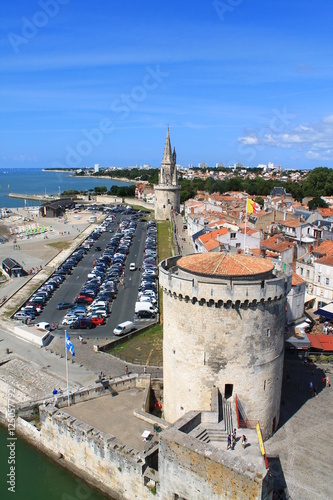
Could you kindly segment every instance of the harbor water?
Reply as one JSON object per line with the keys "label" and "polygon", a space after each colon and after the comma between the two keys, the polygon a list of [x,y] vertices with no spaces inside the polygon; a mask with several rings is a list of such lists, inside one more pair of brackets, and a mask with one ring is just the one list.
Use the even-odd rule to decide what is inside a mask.
{"label": "harbor water", "polygon": [[41,169],[25,168],[19,169],[0,169],[0,208],[13,208],[38,205],[38,202],[32,200],[9,197],[9,193],[33,195],[57,195],[65,191],[70,190],[84,191],[99,186],[106,186],[108,190],[114,185],[120,186],[129,184],[125,182],[106,178],[101,178],[81,176],[74,176],[67,172],[45,171]]}

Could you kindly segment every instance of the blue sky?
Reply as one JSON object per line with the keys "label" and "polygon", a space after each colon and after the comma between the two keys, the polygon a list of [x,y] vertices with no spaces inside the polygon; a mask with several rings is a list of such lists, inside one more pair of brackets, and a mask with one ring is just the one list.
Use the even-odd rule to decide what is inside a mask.
{"label": "blue sky", "polygon": [[333,59],[332,4],[327,2],[272,0],[186,0],[169,2],[117,0],[88,1],[84,0],[26,0],[22,2],[2,2],[0,9],[1,38],[0,43],[1,167],[36,167],[112,165],[123,166],[148,163],[159,167],[162,158],[166,129],[169,124],[172,144],[177,149],[177,161],[184,166],[205,162],[212,166],[219,162],[229,165],[238,162],[251,166],[271,161],[286,168],[313,168],[320,165],[333,166],[333,105],[332,101]]}

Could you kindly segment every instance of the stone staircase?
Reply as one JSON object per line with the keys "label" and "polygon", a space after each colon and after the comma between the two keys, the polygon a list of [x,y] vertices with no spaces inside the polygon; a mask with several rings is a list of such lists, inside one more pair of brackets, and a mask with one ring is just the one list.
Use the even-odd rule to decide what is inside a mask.
{"label": "stone staircase", "polygon": [[229,432],[231,435],[233,431],[232,409],[231,406],[231,402],[222,398],[220,412],[220,421],[217,423],[202,423],[193,429],[190,434],[197,439],[205,443],[217,444],[222,443],[226,443]]}
{"label": "stone staircase", "polygon": [[193,434],[195,438],[200,440],[206,443],[223,442],[227,442],[227,434],[223,426],[219,424],[209,424],[205,425],[200,425],[194,430]]}

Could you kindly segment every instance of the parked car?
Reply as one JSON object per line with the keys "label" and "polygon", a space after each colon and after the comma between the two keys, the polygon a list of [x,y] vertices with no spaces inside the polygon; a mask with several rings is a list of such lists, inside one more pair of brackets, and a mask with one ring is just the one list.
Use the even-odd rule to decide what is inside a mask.
{"label": "parked car", "polygon": [[72,302],[61,302],[57,304],[56,307],[59,310],[72,308],[74,305],[74,303]]}
{"label": "parked car", "polygon": [[106,321],[105,317],[101,316],[103,315],[97,314],[99,315],[92,315],[90,319],[91,319],[91,324],[96,325],[94,326],[104,325]]}
{"label": "parked car", "polygon": [[142,318],[154,318],[156,316],[154,312],[146,310],[141,310],[136,313],[136,316],[141,319]]}
{"label": "parked car", "polygon": [[70,326],[71,329],[82,329],[91,328],[95,326],[91,323],[91,319],[87,317],[85,318],[79,318],[73,323]]}
{"label": "parked car", "polygon": [[113,331],[114,335],[118,335],[117,336],[132,332],[132,331],[136,329],[134,323],[130,321],[126,321],[126,322],[121,323],[118,325],[116,327]]}
{"label": "parked car", "polygon": [[13,317],[17,320],[25,321],[34,319],[33,315],[30,315],[32,314],[20,311],[16,313],[15,313]]}

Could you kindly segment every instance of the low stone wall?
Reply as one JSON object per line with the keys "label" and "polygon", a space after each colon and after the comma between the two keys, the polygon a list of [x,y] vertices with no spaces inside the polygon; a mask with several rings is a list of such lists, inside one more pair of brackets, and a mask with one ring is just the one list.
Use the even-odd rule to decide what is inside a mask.
{"label": "low stone wall", "polygon": [[[69,399],[71,405],[97,398],[102,396],[109,392],[113,393],[122,391],[137,387],[146,388],[147,376],[138,376],[136,373],[113,379],[102,381],[97,385],[93,387],[89,387],[71,392]],[[17,416],[21,417],[28,421],[36,418],[39,412],[39,408],[41,405],[45,406],[51,404],[60,409],[68,406],[68,397],[66,393],[58,394],[51,398],[34,401],[28,401],[25,403],[16,404],[16,412]]]}

